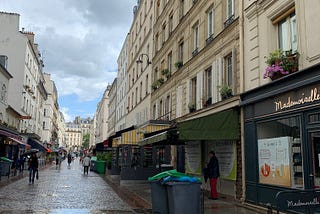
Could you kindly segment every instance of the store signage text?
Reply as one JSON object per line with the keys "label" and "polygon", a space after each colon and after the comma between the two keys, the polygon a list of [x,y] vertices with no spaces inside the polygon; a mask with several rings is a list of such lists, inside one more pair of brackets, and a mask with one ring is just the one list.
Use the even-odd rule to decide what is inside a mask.
{"label": "store signage text", "polygon": [[316,101],[320,101],[320,94],[317,88],[312,88],[308,94],[305,93],[301,93],[301,95],[298,99],[294,99],[290,96],[288,96],[286,101],[282,102],[281,100],[273,102],[275,103],[275,110],[277,111],[287,109],[292,107],[301,105],[303,104],[312,103]]}
{"label": "store signage text", "polygon": [[287,201],[288,208],[292,207],[296,207],[311,206],[318,206],[320,203],[317,197],[314,197],[316,198],[312,198],[314,199],[310,201],[303,201],[299,200],[295,202],[293,201]]}

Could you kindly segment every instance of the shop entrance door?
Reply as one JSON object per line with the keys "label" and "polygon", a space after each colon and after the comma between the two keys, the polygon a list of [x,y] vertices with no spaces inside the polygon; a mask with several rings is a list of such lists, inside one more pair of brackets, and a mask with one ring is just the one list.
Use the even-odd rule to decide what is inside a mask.
{"label": "shop entrance door", "polygon": [[311,152],[312,164],[312,168],[311,173],[309,176],[311,180],[311,186],[312,184],[314,189],[319,189],[320,187],[320,131],[310,132],[310,140],[312,148]]}

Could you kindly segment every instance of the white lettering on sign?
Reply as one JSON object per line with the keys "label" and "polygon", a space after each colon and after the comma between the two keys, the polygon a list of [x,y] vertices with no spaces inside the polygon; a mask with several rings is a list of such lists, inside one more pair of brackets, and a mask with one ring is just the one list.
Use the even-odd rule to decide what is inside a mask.
{"label": "white lettering on sign", "polygon": [[317,197],[316,197],[311,201],[302,202],[301,200],[296,201],[298,202],[291,201],[287,201],[288,207],[288,208],[293,207],[294,207],[310,206],[310,205],[312,206],[319,205],[320,203]]}
{"label": "white lettering on sign", "polygon": [[316,101],[320,101],[320,93],[319,93],[317,88],[315,88],[310,90],[310,94],[306,94],[302,93],[299,99],[295,100],[294,100],[289,96],[285,102],[279,101],[275,101],[275,105],[276,111],[277,111],[290,108],[295,106],[300,105],[307,103],[311,103]]}

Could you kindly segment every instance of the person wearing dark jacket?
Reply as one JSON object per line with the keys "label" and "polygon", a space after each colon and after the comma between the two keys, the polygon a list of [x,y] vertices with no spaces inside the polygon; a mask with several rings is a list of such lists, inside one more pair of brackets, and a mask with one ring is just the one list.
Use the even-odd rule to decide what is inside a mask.
{"label": "person wearing dark jacket", "polygon": [[219,169],[219,165],[217,157],[215,155],[214,151],[210,151],[209,154],[210,161],[209,162],[207,165],[207,167],[205,170],[205,178],[209,178],[210,182],[211,192],[211,196],[208,198],[211,199],[216,200],[218,199],[217,186],[217,181],[220,175]]}
{"label": "person wearing dark jacket", "polygon": [[34,183],[34,179],[37,172],[38,174],[38,159],[36,154],[34,153],[33,153],[30,158],[28,164],[29,162],[29,184]]}

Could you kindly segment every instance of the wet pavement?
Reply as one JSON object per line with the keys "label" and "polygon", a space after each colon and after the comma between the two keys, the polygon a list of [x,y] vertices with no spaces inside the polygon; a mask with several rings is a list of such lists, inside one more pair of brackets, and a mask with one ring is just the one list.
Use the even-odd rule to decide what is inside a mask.
{"label": "wet pavement", "polygon": [[61,166],[61,170],[57,170],[55,166],[50,166],[46,169],[39,172],[39,180],[35,180],[34,184],[29,184],[28,177],[21,178],[21,179],[10,183],[0,188],[0,214],[14,214],[18,213],[39,214],[66,214],[70,213],[81,214],[93,213],[91,214],[110,213],[135,213],[128,204],[123,201],[103,179],[97,174],[89,171],[89,175],[83,175],[82,167],[79,164],[78,160],[75,160],[69,168],[64,160]]}

